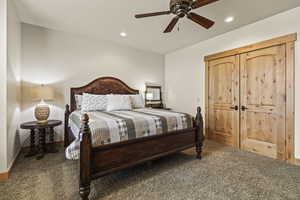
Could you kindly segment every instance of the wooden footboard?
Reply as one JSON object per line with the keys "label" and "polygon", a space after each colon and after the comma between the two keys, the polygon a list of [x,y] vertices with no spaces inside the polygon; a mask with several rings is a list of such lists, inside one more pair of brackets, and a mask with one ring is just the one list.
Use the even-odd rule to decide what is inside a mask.
{"label": "wooden footboard", "polygon": [[116,143],[116,145],[109,145],[105,147],[93,148],[92,151],[91,170],[93,179],[100,177],[114,171],[135,165],[139,163],[143,162],[163,156],[172,153],[185,149],[193,147],[195,143],[195,130],[189,130],[165,134],[158,137],[156,136],[139,139],[132,141],[128,141],[120,143]]}
{"label": "wooden footboard", "polygon": [[88,124],[89,118],[87,114],[82,116],[82,124],[80,132],[80,195],[83,200],[87,200],[90,192],[90,184],[92,180],[116,171],[122,169],[144,162],[151,160],[173,153],[187,149],[196,146],[197,159],[201,159],[202,147],[204,139],[203,130],[203,120],[200,107],[197,110],[197,115],[194,121],[194,127],[190,129],[182,130],[161,135],[135,139],[113,144],[109,144],[94,148],[92,147],[91,132]]}

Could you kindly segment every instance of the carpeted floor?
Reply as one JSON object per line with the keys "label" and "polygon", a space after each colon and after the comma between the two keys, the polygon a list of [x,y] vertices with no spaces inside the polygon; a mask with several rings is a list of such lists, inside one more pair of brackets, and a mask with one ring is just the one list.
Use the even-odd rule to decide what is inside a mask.
{"label": "carpeted floor", "polygon": [[[207,141],[203,160],[199,160],[195,159],[194,151],[189,150],[183,153],[179,153],[153,162],[150,166],[145,164],[137,166],[133,168],[121,171],[93,182],[92,187],[91,200],[109,199],[136,200],[168,200],[198,199],[205,200],[279,200],[300,199],[300,167],[289,165],[285,163],[250,153],[223,146],[212,142]],[[43,160],[38,161],[33,158],[26,158],[21,154],[12,172],[11,178],[5,182],[0,182],[0,200],[75,200],[79,199],[78,190],[78,173],[77,162],[65,160],[62,147],[59,154],[48,154]]]}

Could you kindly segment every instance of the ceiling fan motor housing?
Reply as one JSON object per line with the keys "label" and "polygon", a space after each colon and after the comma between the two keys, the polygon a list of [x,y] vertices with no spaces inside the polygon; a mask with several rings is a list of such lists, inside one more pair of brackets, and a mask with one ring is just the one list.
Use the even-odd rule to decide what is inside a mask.
{"label": "ceiling fan motor housing", "polygon": [[175,15],[164,31],[164,33],[168,33],[172,32],[172,31],[178,22],[180,18],[186,17],[190,20],[207,29],[211,28],[214,24],[215,22],[211,20],[197,14],[193,12],[190,12],[191,10],[199,8],[215,2],[220,0],[170,0],[170,11],[155,12],[136,15],[134,16],[137,18],[154,17],[152,16],[168,15],[173,14]]}
{"label": "ceiling fan motor housing", "polygon": [[170,8],[171,12],[181,18],[185,16],[188,12],[192,10],[192,7],[191,6],[193,2],[193,0],[171,0],[170,4]]}

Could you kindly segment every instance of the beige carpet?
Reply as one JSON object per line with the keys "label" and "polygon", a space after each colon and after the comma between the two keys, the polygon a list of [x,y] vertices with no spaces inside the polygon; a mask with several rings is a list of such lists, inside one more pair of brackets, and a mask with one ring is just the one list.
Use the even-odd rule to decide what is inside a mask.
{"label": "beige carpet", "polygon": [[[92,187],[91,200],[109,199],[116,200],[120,199],[125,200],[132,200],[136,199],[141,200],[181,200],[185,199],[218,200],[280,200],[290,200],[288,199],[300,200],[300,167],[289,165],[283,162],[227,147],[211,142],[207,141],[203,160],[199,160],[195,159],[195,153],[191,150],[173,155],[153,162],[152,166],[144,164],[136,167],[118,172],[93,182]],[[49,154],[42,160],[38,161],[33,158],[24,158],[23,153],[19,158],[12,172],[11,178],[6,182],[0,182],[0,200],[75,200],[80,199],[78,193],[78,173],[77,162],[69,161],[65,161],[62,147],[59,154]]]}

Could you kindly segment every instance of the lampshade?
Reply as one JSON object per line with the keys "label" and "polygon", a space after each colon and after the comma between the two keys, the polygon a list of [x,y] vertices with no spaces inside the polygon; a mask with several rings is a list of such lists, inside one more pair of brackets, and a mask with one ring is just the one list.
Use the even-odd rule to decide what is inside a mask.
{"label": "lampshade", "polygon": [[153,93],[147,93],[146,95],[146,99],[149,100],[153,100]]}
{"label": "lampshade", "polygon": [[53,88],[49,87],[50,86],[41,85],[40,86],[33,88],[32,93],[32,98],[34,101],[47,100],[53,100],[54,98],[54,92]]}

